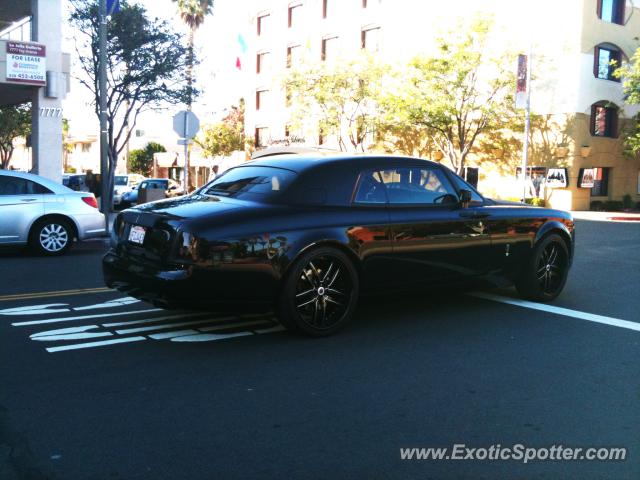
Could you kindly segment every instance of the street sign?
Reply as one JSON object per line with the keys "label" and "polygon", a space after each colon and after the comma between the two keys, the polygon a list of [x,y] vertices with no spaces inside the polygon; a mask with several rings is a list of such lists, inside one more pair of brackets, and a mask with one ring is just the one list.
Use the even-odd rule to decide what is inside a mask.
{"label": "street sign", "polygon": [[189,139],[194,138],[199,129],[200,123],[196,115],[190,111],[179,111],[173,118],[173,125],[174,131],[178,134],[180,138],[187,138]]}

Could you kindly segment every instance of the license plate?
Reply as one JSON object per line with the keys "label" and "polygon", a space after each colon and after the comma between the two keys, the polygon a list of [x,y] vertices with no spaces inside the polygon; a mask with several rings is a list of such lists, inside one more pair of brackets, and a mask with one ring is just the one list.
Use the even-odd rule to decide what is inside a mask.
{"label": "license plate", "polygon": [[128,240],[131,242],[139,244],[143,244],[146,231],[144,227],[133,225],[130,230]]}

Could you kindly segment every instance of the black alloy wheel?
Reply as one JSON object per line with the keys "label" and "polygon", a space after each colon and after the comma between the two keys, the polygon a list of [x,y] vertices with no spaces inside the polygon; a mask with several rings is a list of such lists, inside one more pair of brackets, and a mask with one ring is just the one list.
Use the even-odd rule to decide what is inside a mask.
{"label": "black alloy wheel", "polygon": [[555,299],[561,292],[566,282],[569,265],[569,253],[565,242],[559,235],[553,234],[544,238],[535,248],[516,285],[517,289],[522,296],[528,299],[545,302]]}
{"label": "black alloy wheel", "polygon": [[324,336],[332,334],[341,328],[350,320],[356,307],[359,288],[358,275],[352,263],[344,253],[332,247],[322,247],[306,253],[292,266],[284,284],[278,308],[278,315],[284,326],[291,330],[299,331],[312,336]]}

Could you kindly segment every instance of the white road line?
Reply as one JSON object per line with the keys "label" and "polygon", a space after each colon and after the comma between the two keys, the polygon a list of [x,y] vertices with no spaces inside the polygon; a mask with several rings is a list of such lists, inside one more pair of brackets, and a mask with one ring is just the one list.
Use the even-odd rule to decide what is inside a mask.
{"label": "white road line", "polygon": [[[64,303],[55,303],[53,304],[46,304],[26,306],[9,308],[0,310],[0,315],[9,315],[13,316],[22,315],[36,315],[69,312],[68,304]],[[49,308],[51,307],[66,307],[64,308]]]}
{"label": "white road line", "polygon": [[86,306],[78,307],[73,308],[74,311],[80,311],[96,309],[113,308],[120,306],[127,305],[140,302],[140,300],[135,298],[129,297],[124,297],[105,302]]}
{"label": "white road line", "polygon": [[479,298],[522,307],[551,313],[564,316],[567,316],[579,319],[618,327],[636,331],[640,331],[640,323],[599,315],[560,307],[507,297],[481,292],[468,293],[468,295]]}
{"label": "white road line", "polygon": [[[112,323],[107,323],[101,325],[104,327],[115,327],[131,325],[149,323],[174,319],[177,318],[190,318],[198,316],[206,316],[211,314],[205,312],[199,312],[201,313],[181,314],[177,314],[173,315],[136,320],[120,322]],[[232,319],[237,317],[224,317],[219,320]]]}
{"label": "white road line", "polygon": [[202,318],[202,319],[186,322],[170,323],[168,324],[156,325],[145,327],[134,328],[128,329],[116,330],[116,333],[121,335],[149,331],[158,330],[177,327],[199,324],[216,320],[215,318]]}
{"label": "white road line", "polygon": [[164,310],[163,309],[156,308],[152,309],[140,310],[133,311],[129,311],[113,313],[89,315],[71,317],[55,318],[42,320],[21,322],[12,323],[11,326],[20,326],[35,325],[71,321],[98,318],[126,315],[129,314],[137,314],[155,312]]}
{"label": "white road line", "polygon": [[86,326],[67,328],[40,332],[30,335],[30,339],[37,341],[50,341],[75,340],[93,338],[99,337],[112,336],[112,333],[108,332],[87,332],[90,330],[99,328],[99,325],[86,325]]}
{"label": "white road line", "polygon": [[140,336],[136,336],[134,337],[130,337],[118,339],[109,340],[92,342],[81,343],[55,347],[50,347],[46,349],[48,352],[52,353],[61,351],[78,349],[91,348],[115,344],[142,341],[146,340],[146,337]]}
{"label": "white road line", "polygon": [[160,340],[167,339],[180,336],[198,334],[198,331],[194,330],[181,330],[177,331],[173,331],[147,335],[151,338],[155,340]]}
{"label": "white road line", "polygon": [[223,325],[219,325],[208,327],[199,328],[198,330],[202,332],[207,332],[226,329],[237,328],[251,326],[255,326],[264,324],[269,325],[274,323],[268,320],[257,321],[256,319],[251,321],[242,322],[236,323],[231,323]]}
{"label": "white road line", "polygon": [[252,332],[244,331],[246,332],[241,332],[226,334],[203,334],[189,335],[176,337],[171,339],[171,341],[176,342],[200,342],[221,340],[236,337],[253,335]]}

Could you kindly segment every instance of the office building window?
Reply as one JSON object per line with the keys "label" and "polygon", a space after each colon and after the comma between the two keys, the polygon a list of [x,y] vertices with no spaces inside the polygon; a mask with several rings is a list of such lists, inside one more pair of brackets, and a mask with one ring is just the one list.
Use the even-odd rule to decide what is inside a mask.
{"label": "office building window", "polygon": [[287,68],[299,66],[300,65],[302,50],[300,45],[292,45],[287,48]]}
{"label": "office building window", "polygon": [[375,52],[379,51],[380,45],[380,27],[368,27],[361,30],[361,48],[366,50],[370,52]]}
{"label": "office building window", "polygon": [[367,0],[362,0],[362,8],[367,8]]}
{"label": "office building window", "polygon": [[625,0],[597,0],[597,13],[599,18],[605,21],[622,25],[624,24],[625,8]]}
{"label": "office building window", "polygon": [[609,102],[603,101],[592,105],[591,112],[591,134],[594,136],[617,138],[618,111],[617,107]]}
{"label": "office building window", "polygon": [[288,10],[288,27],[291,28],[294,26],[297,26],[301,12],[302,3],[296,3],[294,4],[290,4]]}
{"label": "office building window", "polygon": [[268,14],[264,14],[257,17],[257,35],[259,36],[263,35],[270,19],[270,15]]}
{"label": "office building window", "polygon": [[257,54],[256,59],[256,73],[259,73],[258,74],[267,70],[269,63],[269,52],[262,52]]}
{"label": "office building window", "polygon": [[266,106],[266,104],[268,92],[267,90],[257,90],[256,93],[256,110],[264,109]]}
{"label": "office building window", "polygon": [[622,53],[616,46],[609,44],[602,44],[595,47],[594,52],[594,74],[597,78],[619,82],[621,80],[613,75],[616,69],[621,65],[622,57]]}
{"label": "office building window", "polygon": [[330,60],[333,61],[337,56],[338,41],[338,37],[330,37],[322,39],[321,52],[321,59],[324,61]]}
{"label": "office building window", "polygon": [[323,0],[322,3],[322,18],[327,18],[328,8],[328,0]]}
{"label": "office building window", "polygon": [[268,127],[255,127],[255,137],[254,139],[256,148],[263,147],[267,146],[269,140],[268,135],[269,137],[269,131]]}

